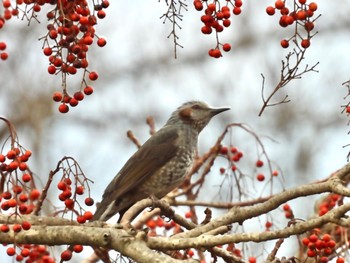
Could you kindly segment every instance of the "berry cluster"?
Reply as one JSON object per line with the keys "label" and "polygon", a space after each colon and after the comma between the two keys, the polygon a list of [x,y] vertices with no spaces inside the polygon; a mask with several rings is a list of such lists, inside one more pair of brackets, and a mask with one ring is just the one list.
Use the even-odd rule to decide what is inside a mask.
{"label": "berry cluster", "polygon": [[[20,0],[16,0],[16,4],[16,8],[13,9],[11,5],[11,1],[9,0],[3,0],[2,3],[2,7],[4,8],[0,8],[0,30],[3,28],[7,20],[9,20],[14,16],[18,16],[19,12],[19,11],[17,8],[17,4],[23,3],[24,2]],[[8,57],[8,53],[3,50],[5,50],[7,45],[6,44],[5,42],[0,42],[0,59],[2,60],[6,60]]]}
{"label": "berry cluster", "polygon": [[[62,92],[55,92],[53,96],[53,100],[61,103],[58,110],[62,113],[68,112],[69,106],[74,107],[78,105],[78,103],[84,99],[84,94],[89,95],[93,93],[93,88],[87,84],[87,80],[94,81],[98,79],[97,72],[88,70],[88,65],[87,52],[95,40],[98,46],[102,47],[106,45],[106,39],[97,37],[95,33],[95,27],[97,23],[97,18],[102,19],[106,16],[104,9],[109,6],[108,0],[102,0],[100,4],[94,5],[94,12],[91,11],[86,1],[82,0],[78,1],[66,1],[59,1],[56,8],[46,15],[51,23],[47,26],[48,31],[47,35],[43,37],[45,46],[43,50],[44,54],[49,57],[50,64],[48,67],[49,74],[57,74],[59,71],[63,76],[63,88]],[[65,79],[67,75],[75,75],[79,69],[83,70],[82,84],[80,90],[72,96],[67,92]]]}
{"label": "berry cluster", "polygon": [[[0,153],[0,173],[2,178],[5,179],[3,186],[4,190],[0,196],[1,210],[2,213],[10,214],[16,216],[27,215],[32,213],[36,207],[41,194],[39,190],[35,188],[34,179],[27,163],[32,154],[30,150],[25,150],[22,146],[17,143],[14,143],[11,149],[4,153]],[[16,244],[7,248],[7,254],[14,257],[16,261],[26,260],[26,262],[39,262],[41,259],[44,262],[54,262],[53,258],[50,256],[46,246],[36,245],[20,245]],[[29,230],[31,227],[31,222],[24,220],[22,220],[17,223],[11,224],[2,224],[0,227],[0,232],[5,233],[12,231],[16,233]],[[3,149],[6,148],[4,144]]]}
{"label": "berry cluster", "polygon": [[75,253],[79,253],[83,251],[83,246],[81,245],[74,245],[71,252],[71,250],[69,249],[64,250],[61,254],[61,261],[70,261],[72,257],[72,251],[75,252]]}
{"label": "berry cluster", "polygon": [[[243,156],[243,152],[238,150],[238,148],[233,146],[225,147],[227,146],[222,146],[220,150],[220,154],[224,156],[230,163],[230,168],[232,172],[235,172],[237,169],[236,163],[240,161],[240,160]],[[222,167],[220,169],[220,173],[223,174],[226,172],[226,169]]]}
{"label": "berry cluster", "polygon": [[[314,18],[314,13],[318,7],[316,3],[314,2],[307,4],[307,0],[302,0],[292,1],[292,8],[288,8],[286,4],[287,0],[277,0],[274,6],[268,6],[266,9],[266,13],[271,16],[272,16],[276,13],[276,9],[280,14],[279,25],[284,28],[295,24],[295,31],[293,35],[288,39],[283,39],[281,42],[281,46],[284,48],[288,48],[291,40],[299,47],[300,46],[305,49],[309,47],[311,43],[311,39],[316,33],[312,34],[312,30],[314,29],[314,22],[318,17]],[[303,35],[301,31],[305,32]]]}
{"label": "berry cluster", "polygon": [[33,211],[36,201],[39,199],[41,192],[33,187],[34,184],[31,172],[28,167],[27,162],[31,155],[31,150],[25,150],[20,147],[14,147],[5,154],[0,154],[0,171],[2,178],[6,178],[7,184],[7,189],[3,191],[0,197],[1,205],[1,210],[21,215],[29,214]]}
{"label": "berry cluster", "polygon": [[[49,58],[48,74],[62,74],[62,90],[59,97],[56,92],[53,99],[60,102],[59,111],[63,113],[68,112],[69,106],[76,107],[79,101],[83,100],[84,95],[90,95],[93,91],[92,87],[87,84],[87,81],[93,81],[97,80],[98,76],[96,72],[88,70],[89,64],[87,54],[91,45],[96,42],[99,47],[106,46],[106,39],[96,36],[95,29],[98,19],[103,19],[106,15],[105,10],[109,5],[108,0],[104,0],[92,1],[93,9],[90,9],[89,1],[85,0],[72,1],[68,0],[53,1],[49,0],[16,0],[12,5],[11,0],[3,0],[4,11],[0,16],[0,30],[6,21],[10,19],[14,16],[18,16],[19,12],[23,12],[23,17],[26,17],[30,22],[33,18],[38,21],[38,13],[42,10],[42,6],[52,5],[55,7],[46,14],[49,21],[47,28],[47,34],[41,38],[43,41],[43,54]],[[77,74],[78,70],[82,70],[82,80],[79,95],[71,96],[67,90],[67,76]],[[3,52],[6,48],[6,42],[0,42],[0,58],[5,61],[9,55],[5,52]]]}
{"label": "berry cluster", "polygon": [[285,203],[287,204],[284,204],[282,208],[285,214],[285,216],[287,219],[291,219],[294,218],[293,210],[292,209],[289,204]]}
{"label": "berry cluster", "polygon": [[[303,238],[302,240],[303,246],[304,244],[307,248],[307,256],[311,258],[317,258],[319,263],[325,263],[329,262],[329,261],[328,257],[335,253],[336,246],[336,242],[333,240],[331,235],[327,234],[325,234],[321,236],[319,234],[319,230],[316,231],[308,236]],[[343,263],[345,262],[344,258],[340,257],[338,257],[336,262],[339,263]]]}
{"label": "berry cluster", "polygon": [[242,250],[236,247],[234,243],[231,243],[226,246],[226,250],[230,252],[236,256],[237,257],[241,258],[243,257],[242,254]]}
{"label": "berry cluster", "polygon": [[[84,185],[80,184],[79,185],[75,185],[75,190],[73,194],[72,189],[72,180],[68,177],[66,177],[61,179],[61,181],[57,184],[57,188],[62,191],[61,192],[58,197],[60,201],[64,202],[65,208],[65,210],[69,211],[75,211],[77,215],[76,219],[78,223],[82,224],[91,219],[93,215],[92,212],[88,211],[82,212],[83,210],[79,204],[79,203],[76,198],[79,196],[83,195],[85,193],[85,189]],[[86,199],[85,197],[85,205],[90,206],[94,205],[94,201],[91,197],[87,197]],[[79,206],[81,212],[76,211],[74,208],[76,204]],[[79,181],[76,182],[79,183]]]}
{"label": "berry cluster", "polygon": [[239,15],[241,12],[242,0],[229,0],[225,1],[225,5],[221,4],[219,0],[214,0],[210,3],[206,0],[194,0],[193,4],[196,10],[200,11],[204,10],[204,15],[201,16],[201,20],[204,24],[201,30],[202,33],[208,35],[214,31],[216,35],[216,47],[209,50],[208,55],[214,58],[220,58],[222,55],[221,49],[226,52],[231,51],[231,45],[228,43],[221,44],[219,41],[218,33],[222,32],[226,28],[230,27],[231,23],[230,16],[231,18],[231,12],[235,15]]}
{"label": "berry cluster", "polygon": [[47,246],[43,245],[34,245],[26,244],[24,245],[19,245],[8,247],[6,251],[9,256],[13,256],[17,262],[22,262],[24,259],[26,263],[43,262],[49,263],[53,263],[55,262],[54,258],[51,257]]}
{"label": "berry cluster", "polygon": [[337,194],[332,193],[328,195],[327,195],[320,204],[318,209],[319,216],[321,216],[325,214],[336,206],[337,202],[340,200],[340,196]]}
{"label": "berry cluster", "polygon": [[[5,50],[7,46],[5,42],[0,42],[0,58],[1,60],[5,60],[8,58],[8,54],[9,53],[5,52]],[[0,23],[1,24],[1,21]],[[1,29],[1,26],[0,27]]]}
{"label": "berry cluster", "polygon": [[[222,146],[220,150],[220,154],[224,156],[230,163],[230,170],[233,172],[237,171],[238,167],[237,168],[237,164],[241,159],[244,156],[242,151],[239,151],[237,147],[231,146],[230,147]],[[261,182],[265,180],[265,176],[264,173],[259,173],[256,175],[256,179]],[[261,159],[257,160],[255,164],[256,168],[261,168],[264,166],[264,162]],[[221,175],[226,173],[226,169],[222,167],[219,170]],[[273,170],[271,174],[273,176],[278,176],[279,174],[277,170]]]}

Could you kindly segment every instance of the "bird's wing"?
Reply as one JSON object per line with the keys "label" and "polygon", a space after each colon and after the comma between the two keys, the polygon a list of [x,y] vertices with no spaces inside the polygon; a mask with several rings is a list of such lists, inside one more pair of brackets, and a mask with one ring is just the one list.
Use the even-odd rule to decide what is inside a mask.
{"label": "bird's wing", "polygon": [[107,187],[103,195],[103,199],[107,198],[114,201],[124,194],[132,190],[160,168],[175,156],[178,150],[178,147],[176,143],[178,136],[178,130],[173,128],[167,129],[166,128],[160,130],[142,145],[140,149],[129,159],[117,175]]}

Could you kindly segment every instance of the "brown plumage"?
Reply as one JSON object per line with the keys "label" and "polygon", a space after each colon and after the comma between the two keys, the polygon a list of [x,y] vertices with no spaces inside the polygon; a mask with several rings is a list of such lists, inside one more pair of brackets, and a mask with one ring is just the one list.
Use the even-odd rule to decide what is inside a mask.
{"label": "brown plumage", "polygon": [[119,221],[125,211],[138,201],[151,196],[161,198],[180,185],[189,169],[191,168],[197,145],[198,135],[209,122],[212,117],[221,112],[228,110],[230,108],[211,108],[206,103],[197,101],[192,101],[184,104],[175,111],[164,126],[144,143],[133,156],[129,159],[116,176],[110,183],[105,190],[101,202],[97,207],[93,220],[97,220],[106,221],[117,213],[120,214]]}

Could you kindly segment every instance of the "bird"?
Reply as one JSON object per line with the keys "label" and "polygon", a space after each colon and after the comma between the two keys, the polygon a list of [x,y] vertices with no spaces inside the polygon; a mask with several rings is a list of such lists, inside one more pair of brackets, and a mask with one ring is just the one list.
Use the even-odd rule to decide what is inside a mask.
{"label": "bird", "polygon": [[203,129],[215,115],[231,109],[227,107],[216,108],[210,107],[207,103],[200,101],[189,101],[177,108],[171,115],[166,124],[153,135],[134,153],[108,185],[103,194],[101,202],[99,203],[91,221],[106,221],[118,213],[119,217],[118,221],[119,223],[123,215],[132,205],[141,200],[150,197],[154,197],[160,199],[176,188],[181,185],[192,166],[197,147],[198,136]]}

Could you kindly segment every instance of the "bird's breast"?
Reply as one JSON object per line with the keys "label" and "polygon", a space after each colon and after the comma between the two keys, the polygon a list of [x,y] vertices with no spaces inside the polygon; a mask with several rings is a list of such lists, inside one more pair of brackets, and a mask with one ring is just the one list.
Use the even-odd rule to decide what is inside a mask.
{"label": "bird's breast", "polygon": [[143,185],[142,190],[146,192],[154,194],[156,197],[161,198],[174,189],[180,185],[183,181],[187,173],[191,168],[193,163],[194,151],[193,149],[189,149],[186,147],[179,147],[177,154],[161,168],[152,175]]}

